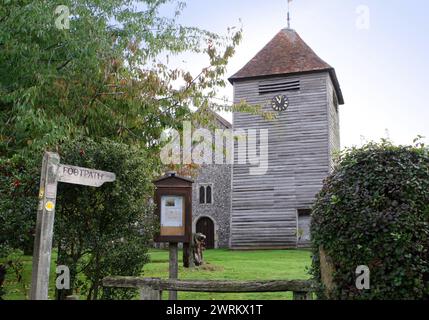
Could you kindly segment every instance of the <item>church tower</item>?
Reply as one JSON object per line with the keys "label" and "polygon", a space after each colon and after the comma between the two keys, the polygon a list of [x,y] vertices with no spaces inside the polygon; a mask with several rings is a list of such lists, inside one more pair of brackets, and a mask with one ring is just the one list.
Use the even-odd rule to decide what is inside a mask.
{"label": "church tower", "polygon": [[234,88],[234,104],[244,100],[251,105],[260,105],[266,111],[271,111],[277,114],[277,120],[265,120],[260,116],[247,113],[235,112],[233,116],[234,130],[268,129],[268,171],[261,175],[250,174],[250,169],[255,165],[234,163],[232,170],[232,188],[230,238],[230,247],[234,249],[267,248],[289,248],[309,245],[310,208],[315,200],[315,196],[322,186],[323,179],[329,175],[333,165],[333,153],[340,149],[338,105],[344,104],[343,95],[334,69],[315,54],[293,29],[283,29],[249,62],[229,79]]}

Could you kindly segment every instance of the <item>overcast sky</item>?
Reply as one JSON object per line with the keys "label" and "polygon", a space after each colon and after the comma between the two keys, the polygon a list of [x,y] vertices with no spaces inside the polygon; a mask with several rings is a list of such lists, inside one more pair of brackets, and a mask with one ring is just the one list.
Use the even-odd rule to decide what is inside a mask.
{"label": "overcast sky", "polygon": [[[417,135],[428,137],[424,140],[429,143],[429,112],[427,103],[429,94],[428,80],[429,70],[429,0],[373,0],[369,1],[341,0],[293,0],[291,7],[292,28],[296,30],[308,45],[323,59],[336,69],[345,100],[345,105],[340,108],[340,121],[342,146],[361,145],[363,141],[376,140],[388,137],[397,144],[410,144]],[[286,26],[287,0],[189,0],[180,22],[187,25],[193,25],[220,33],[225,33],[227,26],[243,26],[244,38],[229,66],[228,77],[236,72],[258,52],[278,31]],[[188,68],[196,70],[205,66],[206,60],[193,57]],[[232,86],[228,85],[221,93],[232,98]],[[231,115],[223,115],[230,121]]]}

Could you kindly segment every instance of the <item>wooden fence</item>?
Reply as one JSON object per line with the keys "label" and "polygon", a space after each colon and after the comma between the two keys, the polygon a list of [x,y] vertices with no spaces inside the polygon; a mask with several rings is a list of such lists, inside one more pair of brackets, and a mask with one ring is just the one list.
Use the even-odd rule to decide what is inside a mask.
{"label": "wooden fence", "polygon": [[128,277],[108,277],[103,279],[103,287],[128,288],[140,289],[142,300],[161,300],[163,291],[202,292],[233,293],[270,292],[293,292],[293,300],[312,300],[313,293],[313,289],[311,281],[301,280],[281,280],[259,281],[251,281],[195,280],[184,280],[170,279],[150,278]]}

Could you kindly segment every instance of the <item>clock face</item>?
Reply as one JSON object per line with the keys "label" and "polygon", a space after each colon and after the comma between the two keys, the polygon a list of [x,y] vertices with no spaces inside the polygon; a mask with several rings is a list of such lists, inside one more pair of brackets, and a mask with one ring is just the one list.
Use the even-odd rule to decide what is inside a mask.
{"label": "clock face", "polygon": [[278,95],[274,97],[271,102],[271,105],[274,110],[279,112],[284,111],[288,108],[289,104],[289,102],[288,98],[284,95]]}

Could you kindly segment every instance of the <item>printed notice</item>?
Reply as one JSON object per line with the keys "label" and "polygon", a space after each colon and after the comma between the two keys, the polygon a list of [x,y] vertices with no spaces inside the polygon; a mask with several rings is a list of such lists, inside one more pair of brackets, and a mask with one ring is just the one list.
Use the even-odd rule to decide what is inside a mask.
{"label": "printed notice", "polygon": [[161,201],[161,227],[183,227],[183,197],[179,196],[162,196]]}

